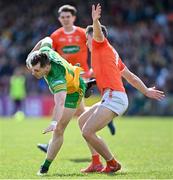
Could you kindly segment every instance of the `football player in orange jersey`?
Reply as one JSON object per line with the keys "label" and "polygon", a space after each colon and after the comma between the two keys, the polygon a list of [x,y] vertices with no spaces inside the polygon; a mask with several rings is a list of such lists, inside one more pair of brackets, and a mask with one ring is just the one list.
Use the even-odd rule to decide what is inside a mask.
{"label": "football player in orange jersey", "polygon": [[[70,5],[62,5],[58,10],[58,19],[62,26],[63,27],[59,28],[52,33],[50,37],[53,41],[53,49],[56,51],[64,58],[73,65],[80,64],[84,71],[83,78],[89,79],[92,75],[92,70],[89,69],[88,62],[87,63],[88,55],[88,50],[86,44],[87,40],[86,38],[85,29],[82,28],[74,25],[74,23],[76,19],[76,15],[77,11],[76,8]],[[75,114],[75,116],[78,116],[82,114],[85,110],[85,106],[83,100],[80,105]],[[113,122],[111,121],[108,125],[109,128],[112,135],[116,134],[115,133],[115,128]],[[42,150],[42,151],[47,152],[48,144],[38,144],[37,147]]]}
{"label": "football player in orange jersey", "polygon": [[[130,84],[146,96],[152,99],[158,100],[162,100],[164,97],[164,92],[155,89],[155,87],[149,88],[142,82],[140,78],[130,71],[122,61],[115,49],[112,47],[107,39],[107,32],[106,27],[100,24],[99,19],[101,16],[101,7],[99,3],[97,6],[93,5],[92,8],[92,15],[93,25],[87,27],[86,31],[88,48],[90,49],[91,53],[92,66],[96,79],[97,85],[103,96],[100,104],[95,105],[81,115],[79,119],[79,125],[83,136],[87,143],[92,155],[92,161],[90,165],[86,168],[80,171],[87,173],[91,172],[95,172],[110,173],[115,172],[121,169],[120,163],[116,160],[106,144],[96,133],[107,125],[113,118],[123,114],[126,110],[128,106],[128,99],[123,85],[122,78],[126,79]],[[100,154],[106,162],[106,166],[104,168],[100,159]]]}
{"label": "football player in orange jersey", "polygon": [[88,50],[86,44],[86,40],[85,29],[78,26],[75,26],[74,23],[76,19],[76,15],[77,11],[75,7],[69,5],[65,5],[61,7],[60,7],[58,11],[58,17],[60,24],[61,22],[62,27],[54,31],[51,35],[51,37],[53,41],[53,48],[64,58],[73,65],[80,63],[80,66],[84,69],[84,73],[83,77],[88,78],[92,77],[91,76],[91,72],[89,70],[88,61],[87,63],[88,54]]}

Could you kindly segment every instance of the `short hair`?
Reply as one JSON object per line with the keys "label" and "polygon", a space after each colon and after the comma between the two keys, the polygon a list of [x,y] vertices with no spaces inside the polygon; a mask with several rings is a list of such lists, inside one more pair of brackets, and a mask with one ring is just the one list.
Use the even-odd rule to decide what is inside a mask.
{"label": "short hair", "polygon": [[41,53],[37,54],[30,59],[30,63],[33,67],[34,66],[39,63],[40,63],[40,67],[42,68],[51,63],[50,62],[50,61],[46,53]]}
{"label": "short hair", "polygon": [[[89,34],[93,33],[93,25],[89,25],[88,27],[87,25],[86,31],[86,35]],[[108,32],[105,26],[103,25],[101,25],[101,29],[103,33],[106,38],[108,37]]]}
{"label": "short hair", "polygon": [[76,8],[74,6],[68,5],[65,5],[61,6],[58,10],[58,15],[59,15],[63,12],[69,12],[73,15],[71,16],[76,16],[77,12]]}

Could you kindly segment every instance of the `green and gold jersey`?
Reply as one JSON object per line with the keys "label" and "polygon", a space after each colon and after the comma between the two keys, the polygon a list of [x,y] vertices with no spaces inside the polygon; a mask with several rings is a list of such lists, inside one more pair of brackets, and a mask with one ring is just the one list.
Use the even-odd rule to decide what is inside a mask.
{"label": "green and gold jersey", "polygon": [[50,60],[51,65],[51,69],[48,75],[44,77],[49,87],[50,91],[54,94],[61,91],[67,91],[67,94],[71,94],[79,91],[80,82],[81,82],[80,74],[81,68],[76,66],[73,66],[70,64],[64,59],[55,51],[53,50],[48,46],[42,46],[39,51],[45,53],[46,53]]}

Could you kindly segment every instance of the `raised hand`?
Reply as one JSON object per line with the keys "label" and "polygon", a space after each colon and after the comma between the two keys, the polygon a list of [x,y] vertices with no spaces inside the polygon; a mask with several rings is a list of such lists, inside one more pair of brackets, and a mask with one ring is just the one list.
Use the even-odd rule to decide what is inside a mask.
{"label": "raised hand", "polygon": [[99,4],[95,5],[97,6],[93,5],[92,6],[92,17],[93,21],[99,20],[99,19],[101,16],[101,5]]}
{"label": "raised hand", "polygon": [[149,97],[150,98],[158,100],[162,100],[165,96],[163,91],[158,91],[160,90],[155,89],[155,87],[151,87],[153,88],[148,88],[147,93],[146,91],[145,96]]}

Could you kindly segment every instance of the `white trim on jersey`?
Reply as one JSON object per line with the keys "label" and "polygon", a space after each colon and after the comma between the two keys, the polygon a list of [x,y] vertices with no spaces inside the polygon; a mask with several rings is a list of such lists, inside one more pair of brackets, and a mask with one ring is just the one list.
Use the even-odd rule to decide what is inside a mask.
{"label": "white trim on jersey", "polygon": [[73,30],[69,32],[66,32],[64,29],[64,33],[67,34],[71,34],[75,32],[77,27],[75,26],[73,26]]}
{"label": "white trim on jersey", "polygon": [[116,64],[117,65],[118,65],[119,57],[119,55],[115,49],[113,47],[113,51],[115,55],[116,60],[115,58]]}

